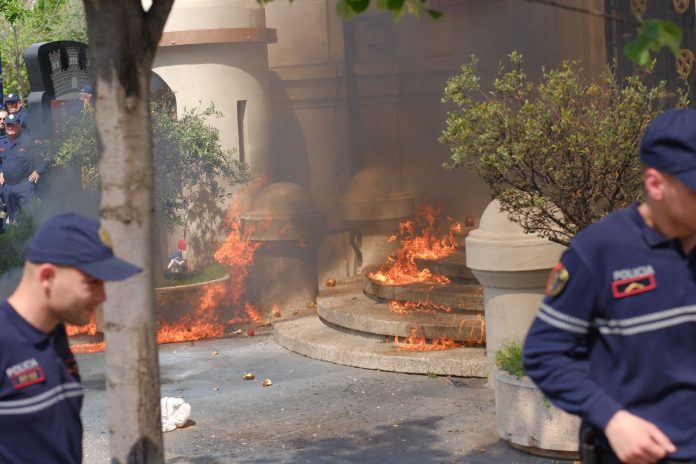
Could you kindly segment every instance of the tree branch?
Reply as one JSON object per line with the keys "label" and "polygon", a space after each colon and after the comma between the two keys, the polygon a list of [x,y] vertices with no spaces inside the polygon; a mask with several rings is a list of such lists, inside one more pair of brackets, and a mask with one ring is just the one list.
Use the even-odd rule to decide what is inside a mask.
{"label": "tree branch", "polygon": [[624,23],[636,25],[636,26],[641,25],[639,21],[632,19],[628,19],[622,16],[603,13],[599,10],[582,8],[560,3],[554,0],[521,0],[530,3],[536,3],[570,11],[586,14],[605,19],[608,19]]}
{"label": "tree branch", "polygon": [[150,43],[147,45],[153,47],[153,52],[157,47],[161,38],[164,27],[172,7],[174,0],[154,0],[149,10],[145,13],[146,28]]}

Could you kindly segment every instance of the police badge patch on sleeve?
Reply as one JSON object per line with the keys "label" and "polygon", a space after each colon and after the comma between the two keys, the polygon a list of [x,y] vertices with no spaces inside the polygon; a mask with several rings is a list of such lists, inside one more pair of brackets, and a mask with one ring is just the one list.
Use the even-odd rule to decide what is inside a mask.
{"label": "police badge patch on sleeve", "polygon": [[564,290],[569,279],[569,274],[564,265],[559,261],[552,269],[546,284],[545,295],[554,297],[559,295]]}

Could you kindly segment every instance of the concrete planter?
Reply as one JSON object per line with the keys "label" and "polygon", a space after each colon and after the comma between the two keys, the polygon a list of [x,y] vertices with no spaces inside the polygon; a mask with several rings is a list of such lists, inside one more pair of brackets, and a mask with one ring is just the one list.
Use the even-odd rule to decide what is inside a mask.
{"label": "concrete planter", "polygon": [[485,311],[487,360],[490,374],[494,366],[494,355],[506,340],[523,340],[534,318],[542,300],[546,281],[551,269],[558,260],[565,247],[536,236],[524,233],[521,227],[508,219],[505,213],[500,211],[500,203],[495,199],[488,205],[481,218],[480,227],[469,234],[466,239],[466,253],[467,265],[483,287]]}
{"label": "concrete planter", "polygon": [[499,436],[515,448],[540,456],[568,459],[578,459],[578,439],[580,423],[579,417],[568,414],[544,400],[544,396],[528,377],[519,378],[495,368],[494,375],[496,384],[495,395],[497,428]]}
{"label": "concrete planter", "polygon": [[[193,284],[155,288],[155,303],[157,316],[168,322],[174,322],[181,318],[184,314],[189,313],[197,308],[201,298],[206,290],[212,286],[216,286],[225,285],[230,276],[227,275],[220,278],[210,281]],[[219,303],[223,305],[224,301]]]}

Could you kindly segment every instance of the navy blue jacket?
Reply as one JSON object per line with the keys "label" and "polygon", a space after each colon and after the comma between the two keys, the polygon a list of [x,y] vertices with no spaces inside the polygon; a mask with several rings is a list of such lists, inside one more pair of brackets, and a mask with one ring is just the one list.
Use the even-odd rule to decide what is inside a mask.
{"label": "navy blue jacket", "polygon": [[0,302],[0,463],[79,463],[82,459],[82,426],[80,416],[83,394],[76,362],[69,348],[64,326],[60,324],[50,335],[39,331],[17,314],[7,301]]}
{"label": "navy blue jacket", "polygon": [[13,141],[8,139],[4,144],[0,142],[0,172],[2,172],[6,183],[13,185],[26,181],[35,169],[41,175],[45,174],[46,163],[42,158],[40,148],[32,139],[25,135],[21,135]]}
{"label": "navy blue jacket", "polygon": [[26,107],[22,106],[20,109],[15,115],[19,120],[22,127],[23,132],[29,130],[29,113]]}
{"label": "navy blue jacket", "polygon": [[679,242],[667,238],[646,224],[634,204],[630,208],[614,212],[598,223],[588,227],[576,236],[560,260],[568,275],[564,288],[563,278],[557,279],[555,289],[563,289],[559,294],[545,298],[527,337],[523,354],[526,372],[554,404],[603,430],[614,413],[624,409],[657,425],[678,448],[671,458],[696,460],[696,323],[696,250],[685,256]]}

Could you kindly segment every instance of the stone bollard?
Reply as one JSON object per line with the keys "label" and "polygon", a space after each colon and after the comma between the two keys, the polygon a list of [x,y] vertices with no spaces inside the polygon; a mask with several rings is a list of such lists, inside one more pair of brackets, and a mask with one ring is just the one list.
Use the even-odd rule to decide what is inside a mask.
{"label": "stone bollard", "polygon": [[326,233],[326,216],[322,211],[315,207],[306,191],[297,184],[285,182],[272,183],[261,191],[254,201],[253,209],[242,214],[241,219],[242,231],[249,234],[252,241],[261,245],[256,253],[246,281],[245,297],[254,303],[263,313],[266,319],[271,319],[270,315],[274,306],[284,309],[302,307],[315,303],[318,292],[317,263],[317,248]]}
{"label": "stone bollard", "polygon": [[470,233],[466,239],[466,249],[467,265],[483,287],[484,294],[487,360],[489,371],[489,384],[494,388],[492,377],[496,351],[507,341],[523,341],[542,300],[546,282],[551,269],[559,259],[564,247],[548,240],[524,233],[521,227],[507,218],[506,214],[500,211],[500,203],[495,199],[486,208],[481,218],[480,227]]}
{"label": "stone bollard", "polygon": [[360,258],[355,266],[354,273],[360,273],[362,269],[372,266],[381,265],[387,262],[387,256],[395,251],[399,245],[398,241],[389,241],[389,237],[397,231],[399,223],[415,215],[414,194],[400,190],[397,176],[381,168],[367,168],[357,173],[351,180],[345,192],[338,200],[341,219],[346,226],[358,230],[361,234],[356,238],[359,243],[355,244],[360,249]]}

